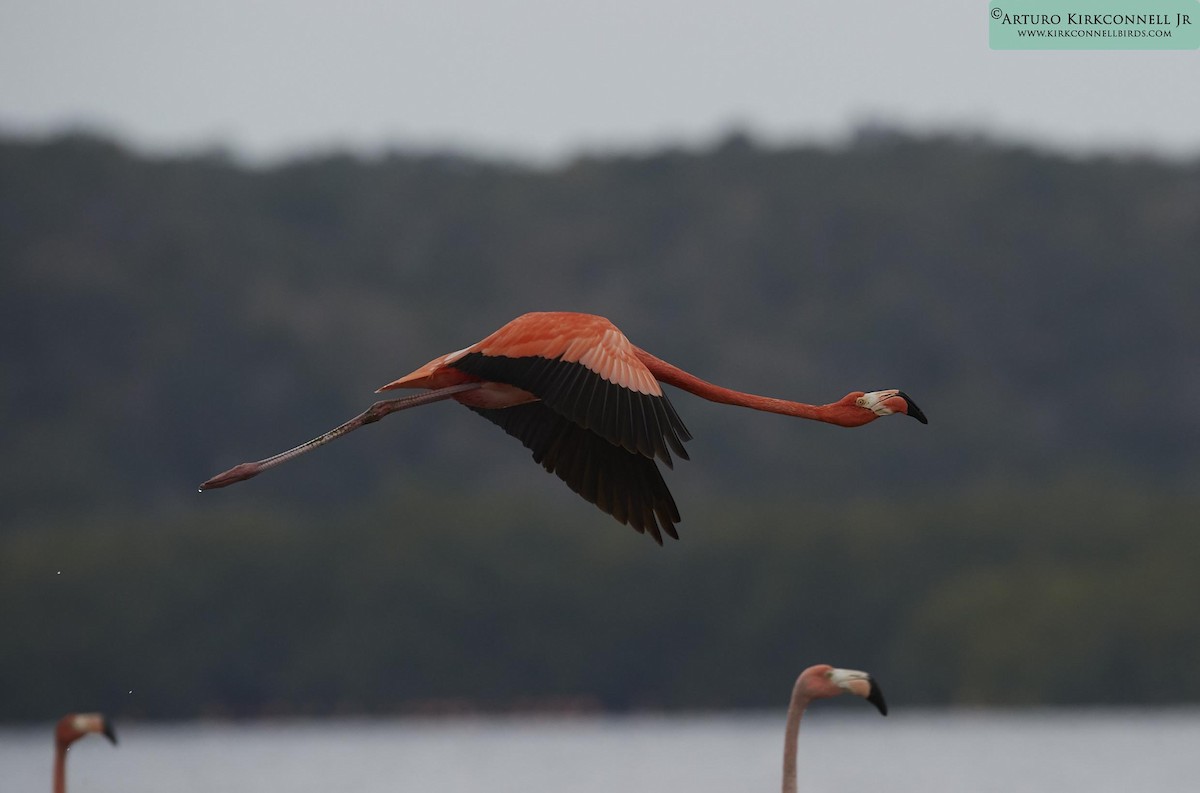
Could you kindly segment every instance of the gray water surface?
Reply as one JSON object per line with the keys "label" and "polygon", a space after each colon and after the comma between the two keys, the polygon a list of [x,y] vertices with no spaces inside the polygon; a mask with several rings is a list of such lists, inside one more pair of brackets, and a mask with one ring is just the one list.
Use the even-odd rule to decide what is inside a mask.
{"label": "gray water surface", "polygon": [[[72,793],[213,793],[415,791],[423,793],[612,793],[616,791],[687,791],[694,793],[779,790],[783,713],[655,717],[487,718],[286,721],[245,723],[118,723],[119,747],[92,735],[74,746],[68,759],[68,790]],[[1200,710],[912,711],[881,718],[872,709],[812,709],[805,718],[800,745],[800,789],[825,792],[892,791],[899,793],[1043,793],[1192,792],[1200,790]],[[38,727],[0,727],[0,793],[50,790],[52,723]]]}

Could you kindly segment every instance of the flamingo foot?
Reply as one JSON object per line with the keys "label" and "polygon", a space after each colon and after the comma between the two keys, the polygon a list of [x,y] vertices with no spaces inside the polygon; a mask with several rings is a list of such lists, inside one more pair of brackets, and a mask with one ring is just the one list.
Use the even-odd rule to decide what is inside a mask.
{"label": "flamingo foot", "polygon": [[220,488],[249,479],[261,473],[263,467],[257,462],[240,464],[203,482],[199,487],[200,491],[210,490]]}

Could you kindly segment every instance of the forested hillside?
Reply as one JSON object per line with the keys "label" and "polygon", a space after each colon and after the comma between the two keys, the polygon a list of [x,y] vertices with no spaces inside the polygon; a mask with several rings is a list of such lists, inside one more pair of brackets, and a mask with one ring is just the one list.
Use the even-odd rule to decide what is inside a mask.
{"label": "forested hillside", "polygon": [[[149,159],[92,136],[0,141],[0,721],[41,717],[75,707],[166,718],[212,713],[395,711],[421,707],[525,707],[559,701],[607,707],[740,707],[778,704],[798,669],[817,660],[876,670],[897,703],[1164,702],[1200,698],[1200,531],[1200,414],[1191,404],[1200,387],[1200,164],[1058,156],[981,140],[874,134],[843,148],[766,148],[735,135],[713,149],[587,159],[546,170],[455,155],[322,156],[256,171],[219,156]],[[197,494],[198,482],[236,463],[285,449],[339,423],[372,402],[374,388],[531,310],[577,310],[606,314],[638,345],[711,381],[757,393],[823,403],[856,389],[904,388],[931,418],[928,426],[892,418],[854,431],[710,404],[683,393],[671,396],[696,438],[667,479],[682,509],[681,540],[659,548],[570,494],[507,435],[452,403],[399,415],[231,490]]]}

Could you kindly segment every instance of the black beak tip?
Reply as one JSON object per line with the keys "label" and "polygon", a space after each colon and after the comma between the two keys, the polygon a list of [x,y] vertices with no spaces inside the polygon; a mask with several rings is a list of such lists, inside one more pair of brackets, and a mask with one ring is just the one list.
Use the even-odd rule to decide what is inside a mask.
{"label": "black beak tip", "polygon": [[888,708],[881,690],[877,683],[872,678],[870,691],[868,695],[867,700],[876,707],[883,716],[887,716],[888,712]]}
{"label": "black beak tip", "polygon": [[908,395],[903,392],[896,394],[905,400],[907,407],[907,415],[911,416],[923,424],[928,424],[928,420],[923,412]]}
{"label": "black beak tip", "polygon": [[105,721],[103,728],[102,733],[114,746],[118,744],[116,733],[111,723]]}

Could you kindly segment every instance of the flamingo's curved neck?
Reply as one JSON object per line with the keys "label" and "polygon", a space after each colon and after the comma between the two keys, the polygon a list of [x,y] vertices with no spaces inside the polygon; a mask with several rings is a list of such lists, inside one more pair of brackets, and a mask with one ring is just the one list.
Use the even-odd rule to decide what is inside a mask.
{"label": "flamingo's curved neck", "polygon": [[783,768],[782,793],[797,793],[797,757],[799,730],[802,716],[811,698],[803,691],[801,683],[797,681],[789,706],[786,723]]}
{"label": "flamingo's curved neck", "polygon": [[55,754],[53,772],[53,793],[65,793],[65,771],[66,747],[61,741],[56,741],[55,748]]}
{"label": "flamingo's curved neck", "polygon": [[636,355],[657,380],[682,389],[710,401],[836,424],[843,424],[838,404],[814,405],[744,393],[712,384],[670,364],[639,348],[635,348]]}

